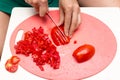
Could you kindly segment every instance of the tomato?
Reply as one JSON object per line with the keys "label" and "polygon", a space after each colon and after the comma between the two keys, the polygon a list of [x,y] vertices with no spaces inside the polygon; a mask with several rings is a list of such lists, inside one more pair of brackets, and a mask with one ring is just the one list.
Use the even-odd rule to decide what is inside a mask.
{"label": "tomato", "polygon": [[84,62],[90,59],[95,53],[95,49],[92,45],[86,44],[84,45],[83,45],[79,47],[73,52],[73,56],[78,63]]}
{"label": "tomato", "polygon": [[[37,28],[39,29],[33,28],[32,31],[28,31],[25,33],[24,34],[24,39],[17,42],[17,45],[15,45],[16,54],[21,54],[27,56],[31,55],[33,59],[33,62],[35,62],[35,64],[39,67],[41,71],[44,71],[43,65],[47,64],[46,63],[50,65],[53,69],[58,69],[59,67],[60,61],[60,57],[58,52],[57,51],[56,46],[54,46],[48,36],[48,34],[45,34],[43,28],[41,27]],[[15,57],[15,59],[14,59],[13,57],[13,62],[15,63],[17,62]]]}
{"label": "tomato", "polygon": [[75,40],[74,43],[75,44],[78,42]]}
{"label": "tomato", "polygon": [[[56,27],[54,27],[51,31],[51,37],[53,41],[55,44],[56,45],[58,46],[68,44],[70,42],[70,38],[65,35],[64,32],[63,25],[62,25],[58,27],[60,28],[59,29]],[[61,29],[62,33],[58,30]]]}
{"label": "tomato", "polygon": [[5,65],[6,70],[9,72],[13,73],[17,71],[18,67],[17,63],[16,65],[12,64],[10,59],[8,60],[7,61]]}
{"label": "tomato", "polygon": [[16,72],[18,68],[18,64],[20,60],[20,58],[16,56],[12,56],[11,58],[6,61],[5,66],[5,67],[7,71],[12,73]]}
{"label": "tomato", "polygon": [[11,63],[14,64],[18,64],[20,60],[20,58],[16,56],[12,56],[11,59]]}

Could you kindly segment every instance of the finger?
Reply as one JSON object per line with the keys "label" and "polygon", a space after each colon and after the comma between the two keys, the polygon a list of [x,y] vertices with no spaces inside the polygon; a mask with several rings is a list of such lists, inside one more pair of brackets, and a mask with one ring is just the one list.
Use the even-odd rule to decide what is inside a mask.
{"label": "finger", "polygon": [[37,4],[33,4],[30,6],[33,6],[36,12],[39,12],[39,5]]}
{"label": "finger", "polygon": [[72,14],[72,10],[66,10],[65,13],[65,18],[64,27],[64,31],[67,37],[68,35],[69,37],[69,29],[71,22]]}
{"label": "finger", "polygon": [[38,5],[38,0],[26,0],[24,1],[32,6],[34,5],[34,7],[37,3]]}
{"label": "finger", "polygon": [[23,0],[27,3],[29,1],[27,0]]}
{"label": "finger", "polygon": [[31,1],[29,0],[23,0],[27,3],[30,4]]}
{"label": "finger", "polygon": [[43,0],[39,2],[40,5],[39,10],[39,14],[42,18],[48,11],[48,1],[47,0]]}
{"label": "finger", "polygon": [[80,22],[80,17],[79,19],[80,13],[79,7],[75,7],[73,11],[72,18],[72,20],[69,32],[69,36],[72,37],[73,32],[77,29],[78,25]]}
{"label": "finger", "polygon": [[39,4],[33,4],[32,6],[35,8],[36,12],[39,12]]}
{"label": "finger", "polygon": [[79,26],[81,22],[81,16],[79,12],[78,17],[77,27],[78,26]]}
{"label": "finger", "polygon": [[63,8],[59,7],[61,8],[59,8],[60,14],[59,13],[60,17],[59,21],[58,26],[62,25],[64,21],[64,13]]}
{"label": "finger", "polygon": [[37,12],[39,11],[39,7],[38,0],[33,0],[35,1],[29,0],[25,0],[25,2],[32,6],[33,7],[34,7]]}
{"label": "finger", "polygon": [[36,12],[39,12],[39,6],[36,6],[34,7]]}

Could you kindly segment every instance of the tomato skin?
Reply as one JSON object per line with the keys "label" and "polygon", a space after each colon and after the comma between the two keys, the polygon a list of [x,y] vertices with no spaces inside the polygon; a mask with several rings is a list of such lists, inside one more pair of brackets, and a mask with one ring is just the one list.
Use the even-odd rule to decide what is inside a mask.
{"label": "tomato skin", "polygon": [[86,44],[84,45],[83,45],[77,48],[73,53],[73,57],[75,58],[78,63],[81,63],[86,61],[90,59],[91,57],[92,59],[92,57],[95,53],[95,49],[92,45]]}

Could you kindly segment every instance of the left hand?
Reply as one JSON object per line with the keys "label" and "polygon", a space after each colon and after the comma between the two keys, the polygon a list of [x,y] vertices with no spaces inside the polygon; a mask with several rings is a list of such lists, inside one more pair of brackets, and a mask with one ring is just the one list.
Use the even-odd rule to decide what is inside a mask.
{"label": "left hand", "polygon": [[59,0],[59,4],[60,14],[60,18],[58,26],[59,24],[59,26],[64,23],[64,31],[66,35],[66,36],[70,36],[71,37],[73,33],[80,23],[81,19],[80,18],[80,8],[77,0]]}
{"label": "left hand", "polygon": [[45,15],[48,11],[48,0],[26,0],[24,1],[34,7],[37,12],[39,13],[40,17],[44,17]]}

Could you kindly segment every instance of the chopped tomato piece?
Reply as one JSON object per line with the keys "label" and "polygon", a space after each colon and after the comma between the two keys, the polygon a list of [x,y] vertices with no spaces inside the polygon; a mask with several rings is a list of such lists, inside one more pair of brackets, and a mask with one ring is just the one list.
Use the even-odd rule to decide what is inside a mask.
{"label": "chopped tomato piece", "polygon": [[29,31],[24,34],[24,39],[17,42],[17,45],[15,45],[16,54],[22,54],[26,56],[32,55],[33,61],[34,62],[35,62],[37,66],[42,70],[40,71],[44,71],[43,65],[47,64],[46,63],[50,65],[52,67],[54,68],[52,69],[58,69],[60,64],[60,58],[59,53],[58,53],[56,48],[52,43],[47,34],[45,34],[43,28],[41,27],[37,28],[39,29],[33,28],[32,31]]}
{"label": "chopped tomato piece", "polygon": [[78,42],[75,40],[74,43],[75,44]]}

